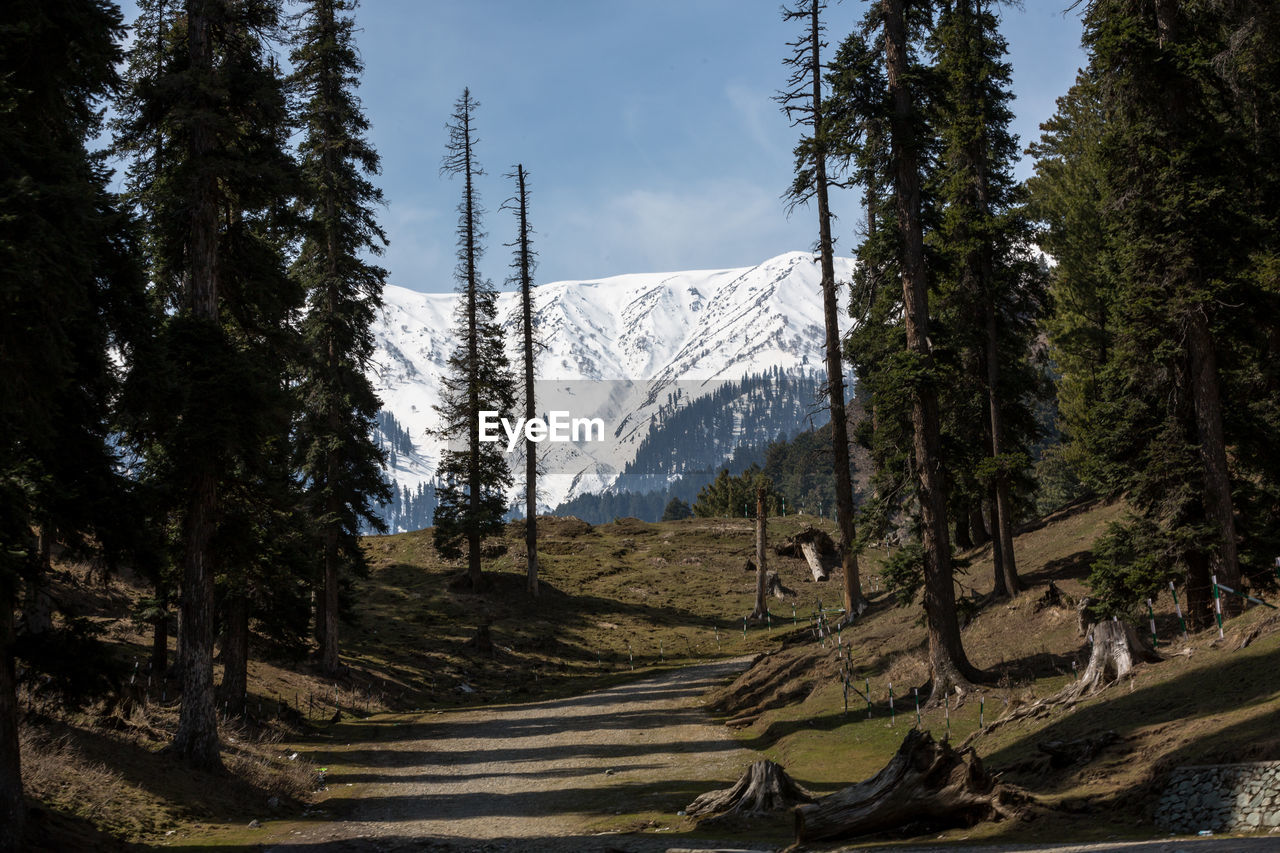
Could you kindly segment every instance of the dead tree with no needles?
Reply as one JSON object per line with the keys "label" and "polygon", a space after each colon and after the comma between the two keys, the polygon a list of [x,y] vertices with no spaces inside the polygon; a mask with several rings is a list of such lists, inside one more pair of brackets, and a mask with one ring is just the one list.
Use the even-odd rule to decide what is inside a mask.
{"label": "dead tree with no needles", "polygon": [[766,512],[765,489],[761,487],[757,489],[756,536],[756,569],[757,577],[755,606],[750,618],[754,620],[765,620],[768,616],[768,606],[766,600],[768,590],[766,556],[767,523]]}

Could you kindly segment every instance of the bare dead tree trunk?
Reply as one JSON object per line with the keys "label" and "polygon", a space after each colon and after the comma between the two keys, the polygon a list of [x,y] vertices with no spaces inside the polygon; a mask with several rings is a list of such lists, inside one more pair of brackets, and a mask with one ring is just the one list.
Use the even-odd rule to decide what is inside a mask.
{"label": "bare dead tree trunk", "polygon": [[[173,745],[174,752],[192,766],[205,769],[221,769],[213,678],[214,531],[217,521],[217,468],[209,447],[203,457],[195,461],[185,518],[180,646],[183,690],[178,730]],[[191,161],[204,166],[193,189],[188,247],[190,263],[186,306],[192,317],[216,328],[219,322],[218,295],[218,181],[207,165],[216,143],[212,121],[213,110],[206,107],[209,116],[193,119],[190,130]],[[190,64],[201,84],[214,72],[210,17],[221,0],[186,0]]]}
{"label": "bare dead tree trunk", "polygon": [[19,715],[14,648],[15,638],[14,613],[16,588],[13,579],[0,574],[0,851],[17,851],[23,849],[22,838],[25,820],[18,731]]}
{"label": "bare dead tree trunk", "polygon": [[766,542],[767,531],[765,488],[758,488],[756,496],[756,573],[756,602],[751,618],[757,620],[764,620],[768,615],[768,607],[766,598],[767,588]]}
{"label": "bare dead tree trunk", "polygon": [[[967,660],[962,644],[955,604],[954,583],[941,474],[940,431],[937,395],[930,376],[920,376],[912,391],[913,446],[916,464],[925,561],[923,602],[929,628],[931,677],[934,703],[953,689],[968,690],[980,674]],[[932,356],[929,340],[927,279],[925,275],[918,152],[912,135],[915,108],[908,82],[907,39],[902,0],[882,0],[888,90],[894,108],[891,126],[891,151],[895,169],[895,198],[903,251],[902,268],[907,346],[922,373],[930,372]]]}
{"label": "bare dead tree trunk", "polygon": [[[535,370],[532,300],[532,282],[533,262],[528,219],[528,201],[525,172],[521,164],[517,164],[519,233],[518,238],[518,257],[521,292],[525,402],[525,416],[528,421],[537,417],[534,380]],[[531,597],[538,598],[537,519],[537,442],[525,440],[526,470],[525,485],[526,521],[525,532],[527,579],[527,592]]]}

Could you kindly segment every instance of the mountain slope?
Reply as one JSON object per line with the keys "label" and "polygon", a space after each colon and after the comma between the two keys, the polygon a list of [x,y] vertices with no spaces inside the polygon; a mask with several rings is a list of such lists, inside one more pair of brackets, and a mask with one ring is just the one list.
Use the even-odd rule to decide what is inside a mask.
{"label": "mountain slope", "polygon": [[[662,406],[679,405],[713,392],[722,382],[777,369],[788,372],[818,372],[823,362],[823,325],[819,268],[809,253],[794,252],[775,257],[751,268],[626,275],[598,280],[552,283],[538,287],[534,311],[544,348],[539,360],[539,405],[542,410],[569,410],[574,417],[601,417],[610,435],[606,443],[543,444],[542,456],[548,475],[543,481],[542,503],[551,507],[574,495],[609,488],[659,418]],[[413,441],[412,453],[398,452],[387,474],[412,492],[432,477],[442,443],[428,434],[439,423],[434,409],[452,340],[455,294],[426,294],[388,285],[375,331],[377,343],[372,379],[385,408]],[[518,294],[506,292],[499,297],[498,313],[512,345],[519,339]],[[852,259],[837,259],[836,277],[846,281],[853,273]]]}

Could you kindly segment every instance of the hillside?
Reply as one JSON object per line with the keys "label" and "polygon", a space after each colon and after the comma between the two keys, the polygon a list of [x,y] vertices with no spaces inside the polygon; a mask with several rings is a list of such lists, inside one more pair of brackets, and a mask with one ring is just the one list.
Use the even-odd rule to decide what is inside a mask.
{"label": "hillside", "polygon": [[[870,616],[835,640],[817,639],[810,620],[819,606],[830,608],[839,598],[836,583],[814,584],[800,560],[773,557],[773,566],[797,596],[773,603],[771,626],[742,625],[752,601],[753,576],[742,568],[752,546],[750,520],[697,519],[649,525],[626,519],[593,527],[573,519],[547,519],[543,530],[543,598],[535,604],[521,595],[521,569],[507,553],[492,561],[492,589],[483,596],[453,589],[454,568],[437,560],[425,531],[367,540],[373,573],[352,590],[355,613],[344,640],[350,675],[340,684],[324,683],[288,659],[253,664],[250,707],[262,708],[258,722],[226,734],[239,781],[207,797],[211,782],[194,773],[187,784],[173,784],[159,749],[173,723],[173,700],[127,709],[101,707],[88,716],[37,715],[49,778],[32,787],[42,801],[51,837],[102,838],[101,831],[136,842],[245,843],[322,824],[337,790],[348,801],[380,774],[373,765],[331,752],[341,745],[388,738],[443,711],[571,695],[698,662],[769,652],[747,680],[789,661],[775,708],[721,706],[741,746],[779,761],[803,784],[823,792],[868,776],[885,763],[915,719],[910,688],[924,683],[923,634],[916,608],[896,608],[876,591]],[[946,832],[944,838],[1097,839],[1153,836],[1152,810],[1167,771],[1186,764],[1280,757],[1280,637],[1260,607],[1229,623],[1226,643],[1210,631],[1176,643],[1171,601],[1161,601],[1156,612],[1168,658],[1068,712],[1008,725],[973,742],[985,762],[1036,797],[1033,821]],[[1060,513],[1017,538],[1018,556],[1031,591],[975,613],[964,631],[965,647],[976,664],[999,674],[980,702],[922,712],[922,726],[960,741],[1008,709],[1058,689],[1088,656],[1071,608],[1035,608],[1048,580],[1079,596],[1087,547],[1122,508],[1091,505]],[[685,780],[633,813],[602,792],[611,809],[594,820],[600,831],[648,826],[705,838],[678,814],[690,790],[727,781],[739,770],[731,767],[700,780]],[[1115,731],[1120,739],[1082,767],[1053,770],[1037,752],[1037,742],[1085,737],[1102,729]],[[135,590],[122,578],[101,591],[84,580],[85,605],[117,612]],[[118,657],[141,655],[143,638],[124,620],[100,619]],[[837,659],[850,657],[858,691],[869,682],[872,707],[851,691],[847,715]],[[989,554],[977,550],[961,586],[982,591],[989,585]],[[770,540],[776,543],[812,518],[771,519]],[[1266,621],[1261,638],[1237,652],[1241,632]],[[867,588],[879,589],[875,554],[863,561]],[[495,651],[480,652],[471,641],[486,624]],[[790,839],[782,821],[764,832],[780,846]],[[314,791],[317,767],[327,767],[327,791]],[[100,769],[91,783],[75,784],[88,767]],[[521,539],[518,522],[508,527],[509,545]],[[888,710],[889,683],[895,689],[895,717]],[[266,830],[244,828],[251,819],[263,820]],[[301,703],[301,716],[282,708]]]}

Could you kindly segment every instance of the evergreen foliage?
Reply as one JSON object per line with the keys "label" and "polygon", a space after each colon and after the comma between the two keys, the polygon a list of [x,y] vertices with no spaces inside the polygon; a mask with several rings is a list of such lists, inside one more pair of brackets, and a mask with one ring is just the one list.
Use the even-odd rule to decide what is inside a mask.
{"label": "evergreen foliage", "polygon": [[385,458],[371,436],[381,405],[367,376],[374,349],[371,327],[379,307],[386,271],[364,259],[365,254],[378,255],[387,241],[373,210],[384,201],[368,178],[379,171],[379,158],[366,137],[369,124],[354,93],[363,67],[355,48],[353,12],[357,4],[348,0],[312,0],[305,6],[291,59],[294,67],[291,83],[301,99],[296,120],[304,128],[299,153],[302,180],[303,240],[291,273],[306,290],[308,309],[301,327],[305,355],[299,389],[304,409],[297,439],[301,472],[308,484],[308,500],[319,530],[321,549],[316,558],[323,594],[317,598],[317,624],[323,627],[320,655],[324,669],[332,674],[339,670],[338,592],[341,573],[367,573],[366,560],[358,542],[361,529],[382,527],[374,507],[391,497],[380,470]]}
{"label": "evergreen foliage", "polygon": [[451,443],[442,453],[437,475],[434,544],[447,560],[466,556],[471,587],[478,590],[482,585],[481,546],[484,537],[500,532],[507,507],[505,489],[513,482],[501,443],[479,441],[479,416],[482,411],[498,412],[498,417],[510,417],[514,404],[514,384],[496,315],[496,289],[480,273],[477,265],[483,252],[482,210],[474,180],[483,173],[474,155],[475,143],[474,112],[478,105],[465,88],[448,126],[450,138],[441,172],[464,179],[457,230],[458,262],[455,272],[459,297],[456,315],[457,343],[447,362],[448,372],[442,383],[442,402],[436,407],[443,421],[439,432]]}
{"label": "evergreen foliage", "polygon": [[662,521],[672,521],[681,520],[693,517],[694,513],[689,504],[678,498],[672,498],[668,503],[664,509],[661,518]]}
{"label": "evergreen foliage", "polygon": [[[111,362],[107,350],[114,345],[127,369],[147,325],[129,221],[107,189],[108,173],[102,156],[88,154],[87,146],[100,130],[100,103],[115,90],[123,29],[118,8],[95,0],[55,3],[20,0],[6,5],[0,34],[0,230],[0,424],[0,848],[20,850],[25,815],[18,748],[14,609],[21,580],[38,591],[47,566],[49,541],[56,536],[67,544],[116,550],[127,536],[125,488],[114,469],[116,452],[109,441],[109,403],[118,391],[122,369]],[[35,642],[28,649],[35,671],[61,671],[56,660],[38,660],[43,644]]]}

